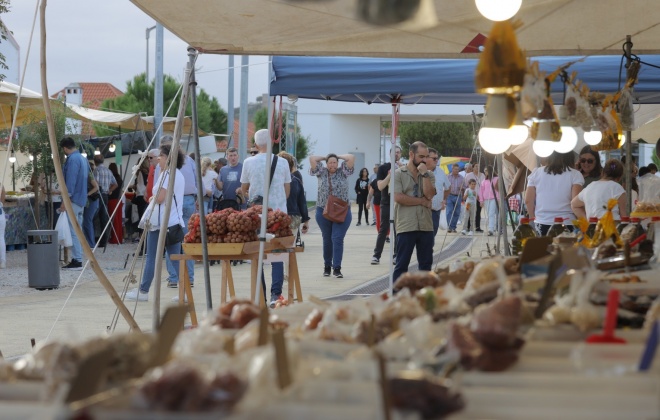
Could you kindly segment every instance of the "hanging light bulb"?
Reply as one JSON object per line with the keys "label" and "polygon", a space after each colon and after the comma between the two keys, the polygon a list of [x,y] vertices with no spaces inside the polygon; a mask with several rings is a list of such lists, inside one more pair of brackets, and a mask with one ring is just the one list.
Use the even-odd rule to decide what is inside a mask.
{"label": "hanging light bulb", "polygon": [[532,146],[534,153],[538,156],[543,158],[551,155],[554,151],[556,142],[544,140],[534,140]]}
{"label": "hanging light bulb", "polygon": [[483,126],[479,131],[479,141],[482,148],[487,152],[491,154],[498,154],[508,150],[511,144],[510,138],[511,134],[510,130],[515,118],[515,103],[513,99],[510,95],[489,95],[487,100],[486,113]]}
{"label": "hanging light bulb", "polygon": [[34,161],[34,157],[31,153],[29,156],[29,160],[32,161]]}
{"label": "hanging light bulb", "polygon": [[519,10],[523,0],[475,0],[476,7],[481,14],[488,19],[494,21],[503,21],[512,18]]}
{"label": "hanging light bulb", "polygon": [[561,126],[561,130],[562,134],[561,140],[557,143],[555,143],[555,150],[559,153],[567,153],[571,151],[575,148],[577,144],[578,138],[576,130],[572,127],[568,126]]}
{"label": "hanging light bulb", "polygon": [[86,152],[82,152],[81,154],[84,158],[88,158],[86,157],[88,156]]}
{"label": "hanging light bulb", "polygon": [[109,147],[109,149],[110,153],[114,153],[116,149],[116,147],[114,143],[112,143]]}
{"label": "hanging light bulb", "polygon": [[529,127],[524,124],[521,107],[519,100],[516,103],[516,114],[514,122],[510,129],[510,136],[509,138],[512,146],[519,145],[525,142],[529,136]]}
{"label": "hanging light bulb", "polygon": [[626,140],[626,135],[622,133],[618,135],[620,140],[619,145],[619,147],[621,147],[625,144]]}
{"label": "hanging light bulb", "polygon": [[13,151],[12,150],[11,155],[9,158],[9,162],[13,164],[13,163],[17,162],[15,161],[17,160],[15,155]]}
{"label": "hanging light bulb", "polygon": [[591,146],[592,146],[596,145],[600,143],[602,139],[602,132],[597,130],[591,130],[593,131],[585,132],[584,135],[584,139],[587,144]]}
{"label": "hanging light bulb", "polygon": [[95,157],[97,155],[101,155],[101,153],[98,147],[97,147],[94,152]]}

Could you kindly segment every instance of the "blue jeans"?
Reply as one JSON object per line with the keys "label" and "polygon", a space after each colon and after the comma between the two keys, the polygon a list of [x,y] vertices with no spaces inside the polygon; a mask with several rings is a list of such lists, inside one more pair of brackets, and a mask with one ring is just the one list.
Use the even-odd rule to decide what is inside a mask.
{"label": "blue jeans", "polygon": [[93,201],[89,201],[89,205],[84,209],[83,216],[83,222],[82,229],[89,246],[93,249],[96,243],[95,236],[94,222],[94,218],[97,212],[98,212],[100,199],[98,199]]}
{"label": "blue jeans", "polygon": [[[272,279],[271,288],[271,301],[277,299],[282,293],[282,289],[284,278],[284,262],[275,262],[271,264]],[[264,274],[262,269],[262,279],[264,285],[265,283],[265,279]]]}
{"label": "blue jeans", "polygon": [[440,218],[441,210],[435,211],[437,210],[432,210],[432,211],[433,233],[434,239],[436,235],[439,228],[439,222]]}
{"label": "blue jeans", "polygon": [[[73,228],[71,220],[69,218],[69,226],[71,230],[72,240],[72,259],[82,263],[82,247],[80,241],[77,236],[76,232]],[[78,205],[72,202],[72,207],[79,225],[82,227],[84,207]]]}
{"label": "blue jeans", "polygon": [[[140,285],[140,293],[148,293],[154,276],[155,270],[156,258],[159,235],[159,229],[147,232],[146,259],[142,279]],[[170,246],[165,246],[166,254],[166,261],[172,266],[176,276],[173,281],[178,282],[179,272],[179,266],[178,261],[174,265],[170,259],[170,254],[181,254],[181,244],[178,243]]]}
{"label": "blue jeans", "polygon": [[456,230],[457,224],[459,219],[461,207],[461,201],[459,196],[449,194],[447,198],[446,214],[448,227],[449,230]]}
{"label": "blue jeans", "polygon": [[393,281],[395,282],[401,274],[407,272],[414,248],[416,249],[418,262],[420,271],[431,271],[433,262],[433,232],[429,231],[414,231],[397,234],[397,256],[396,263],[393,274]]}
{"label": "blue jeans", "polygon": [[[352,214],[349,210],[343,223],[337,223],[329,221],[323,217],[323,208],[317,206],[316,211],[316,221],[322,232],[323,252],[324,265],[336,268],[340,268],[342,263],[344,244],[344,239],[347,231],[352,221]],[[382,221],[380,223],[386,223]]]}
{"label": "blue jeans", "polygon": [[[183,206],[182,210],[183,216],[183,225],[184,234],[188,234],[188,222],[191,216],[196,212],[195,197],[192,195],[185,195],[183,201]],[[167,257],[166,261],[166,265],[169,276],[167,281],[174,282],[178,282],[178,263],[172,263]],[[195,262],[192,260],[188,260],[187,264],[190,281],[191,284],[194,284],[194,266]],[[173,269],[176,264],[176,271]]]}

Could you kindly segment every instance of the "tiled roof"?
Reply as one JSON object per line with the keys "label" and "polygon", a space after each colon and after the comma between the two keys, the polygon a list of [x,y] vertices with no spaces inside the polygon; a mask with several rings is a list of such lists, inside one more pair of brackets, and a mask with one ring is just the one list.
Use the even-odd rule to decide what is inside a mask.
{"label": "tiled roof", "polygon": [[[103,100],[122,96],[124,93],[110,83],[76,83],[83,91],[83,96],[82,105],[89,108],[95,109],[99,109]],[[66,96],[66,87],[60,91],[51,96],[55,98],[60,94]]]}

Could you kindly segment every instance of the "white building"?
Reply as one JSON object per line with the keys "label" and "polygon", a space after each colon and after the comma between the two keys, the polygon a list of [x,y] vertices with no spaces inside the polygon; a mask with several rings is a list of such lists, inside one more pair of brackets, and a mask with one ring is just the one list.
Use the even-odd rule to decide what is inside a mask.
{"label": "white building", "polygon": [[[375,163],[381,163],[389,160],[385,157],[389,152],[389,146],[381,143],[381,122],[392,120],[392,106],[387,104],[371,104],[301,99],[296,102],[298,114],[298,122],[304,135],[311,138],[310,154],[323,156],[332,153],[339,155],[349,153],[355,155],[355,172],[349,180],[349,188],[352,198],[356,198],[353,187],[358,177],[360,169],[365,167],[371,172]],[[483,106],[451,105],[401,105],[399,121],[427,121],[470,122],[473,109],[476,113],[483,113]],[[308,201],[316,201],[318,182],[316,178],[309,175],[309,162],[305,161],[302,172]]]}

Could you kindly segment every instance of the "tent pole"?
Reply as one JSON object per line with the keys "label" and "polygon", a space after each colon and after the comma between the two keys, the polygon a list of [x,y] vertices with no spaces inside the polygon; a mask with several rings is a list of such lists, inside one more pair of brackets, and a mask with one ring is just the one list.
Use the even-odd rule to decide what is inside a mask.
{"label": "tent pole", "polygon": [[[190,88],[189,88],[191,99],[192,121],[192,134],[194,146],[194,151],[197,158],[195,161],[196,166],[197,200],[199,204],[200,222],[201,240],[203,244],[207,244],[208,240],[206,226],[204,199],[205,192],[203,188],[201,169],[201,154],[199,142],[199,138],[197,114],[196,77],[194,68],[197,54],[195,48],[189,47],[188,52],[191,70],[190,79]],[[212,310],[212,303],[210,279],[208,255],[208,251],[207,246],[203,246],[202,251],[207,310]]]}
{"label": "tent pole", "polygon": [[[177,158],[176,157],[179,152],[180,140],[184,123],[184,116],[188,100],[191,66],[189,62],[186,67],[183,84],[183,89],[178,111],[170,153],[168,160],[168,169],[169,173],[167,191],[163,216],[163,220],[168,221],[172,206],[175,178]],[[156,260],[153,285],[154,291],[154,301],[152,319],[152,327],[153,331],[158,331],[160,324],[160,296],[163,259],[157,257]],[[161,257],[164,252],[168,223],[162,223],[159,229],[159,234],[156,255]]]}
{"label": "tent pole", "polygon": [[390,160],[391,164],[390,175],[390,184],[388,188],[388,192],[390,196],[390,212],[389,219],[391,238],[389,250],[390,257],[389,272],[389,287],[390,295],[393,295],[393,288],[394,254],[396,242],[396,235],[394,223],[394,200],[392,188],[394,175],[397,168],[395,167],[396,163],[395,159],[396,149],[396,140],[398,129],[398,124],[400,105],[398,102],[398,98],[394,98],[392,104],[392,122],[390,131],[391,135]]}
{"label": "tent pole", "polygon": [[[631,192],[632,188],[632,169],[633,165],[632,158],[632,132],[627,130],[626,135],[625,154],[626,158],[624,174],[625,172],[625,190],[627,194],[626,203],[627,214],[632,213],[632,196]],[[630,72],[630,66],[632,61],[631,56],[631,51],[632,47],[631,36],[627,34],[624,46],[626,61],[626,67]]]}
{"label": "tent pole", "polygon": [[498,174],[498,188],[500,199],[499,225],[498,242],[498,250],[502,251],[499,245],[499,238],[502,237],[505,256],[510,256],[511,252],[508,240],[507,223],[507,215],[509,212],[508,203],[506,197],[506,190],[504,184],[504,179],[503,174],[504,170],[503,165],[503,153],[496,156],[497,164],[499,169]]}

